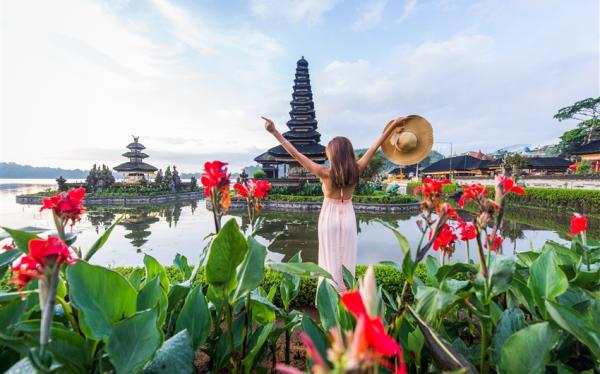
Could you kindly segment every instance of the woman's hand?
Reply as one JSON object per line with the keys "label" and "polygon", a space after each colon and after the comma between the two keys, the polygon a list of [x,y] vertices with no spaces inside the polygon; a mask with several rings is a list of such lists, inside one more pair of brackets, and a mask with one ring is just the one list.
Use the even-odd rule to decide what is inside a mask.
{"label": "woman's hand", "polygon": [[276,128],[274,122],[270,119],[263,116],[260,117],[265,120],[265,128],[268,132],[272,134],[276,132]]}
{"label": "woman's hand", "polygon": [[400,116],[393,120],[393,123],[391,127],[395,129],[401,126],[406,122],[407,118],[406,116]]}

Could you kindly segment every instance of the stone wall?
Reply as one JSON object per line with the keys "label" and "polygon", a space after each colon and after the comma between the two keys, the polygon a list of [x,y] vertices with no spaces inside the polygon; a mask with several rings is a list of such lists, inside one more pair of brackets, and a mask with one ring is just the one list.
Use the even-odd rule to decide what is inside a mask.
{"label": "stone wall", "polygon": [[[539,188],[575,189],[600,190],[600,179],[596,177],[594,178],[582,176],[578,178],[575,174],[574,176],[539,176],[523,177],[519,179],[519,184],[526,187]],[[478,178],[458,177],[454,180],[459,184],[465,184],[480,183],[484,185],[494,185],[494,179],[489,177],[485,178]]]}
{"label": "stone wall", "polygon": [[[83,200],[85,205],[139,205],[162,203],[172,201],[198,199],[203,196],[201,192],[185,192],[187,193],[170,194],[151,196],[119,197],[87,197]],[[44,196],[26,195],[20,195],[16,197],[16,202],[20,204],[32,204],[41,205]]]}
{"label": "stone wall", "polygon": [[[420,203],[392,204],[366,203],[352,203],[356,212],[377,213],[390,213],[413,212],[419,211]],[[263,201],[263,209],[267,211],[319,211],[322,204],[321,202],[294,202],[272,201]],[[243,201],[232,201],[230,208],[230,210],[243,210],[247,209],[247,204]],[[210,210],[212,206],[210,200],[206,199],[206,207]]]}

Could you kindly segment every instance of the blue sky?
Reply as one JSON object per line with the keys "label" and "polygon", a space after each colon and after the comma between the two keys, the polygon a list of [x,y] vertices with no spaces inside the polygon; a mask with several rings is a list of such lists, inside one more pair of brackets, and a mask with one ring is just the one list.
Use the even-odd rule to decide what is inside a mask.
{"label": "blue sky", "polygon": [[122,0],[106,1],[69,0],[45,1],[2,1],[1,6],[1,36],[0,159],[42,166],[87,167],[97,161],[117,165],[131,134],[139,135],[150,156],[149,162],[161,167],[175,163],[184,171],[198,171],[204,161],[216,158],[231,162],[233,171],[252,163],[252,158],[275,143],[263,129],[259,115],[270,115],[285,131],[296,59],[303,55],[309,60],[319,128],[325,143],[335,135],[347,135],[357,147],[366,147],[373,141],[389,119],[401,114],[421,114],[433,123],[438,150],[448,154],[450,141],[457,151],[477,150],[490,151],[513,144],[549,144],[575,123],[559,123],[551,117],[560,108],[583,98],[599,95],[599,2],[590,0],[373,0],[319,0],[185,1],[167,0],[133,1]]}

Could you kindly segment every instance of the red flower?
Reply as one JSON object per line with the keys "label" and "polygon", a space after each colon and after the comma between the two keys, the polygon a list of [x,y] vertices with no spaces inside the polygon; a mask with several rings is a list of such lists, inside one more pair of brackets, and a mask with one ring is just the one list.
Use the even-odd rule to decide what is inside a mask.
{"label": "red flower", "polygon": [[446,203],[443,203],[441,207],[441,212],[440,214],[445,216],[448,219],[458,219],[459,217],[456,211],[452,208],[450,204]]}
{"label": "red flower", "polygon": [[11,279],[11,283],[15,284],[18,290],[21,291],[32,279],[36,279],[41,277],[42,266],[36,260],[29,256],[24,256],[19,259],[17,263],[13,265],[12,270],[14,274],[13,278]]}
{"label": "red flower", "polygon": [[442,186],[445,184],[450,184],[451,182],[449,179],[437,180],[429,178],[424,178],[422,185],[415,188],[414,190],[414,194],[419,194],[417,193],[422,192],[424,199],[428,199],[433,195],[437,193],[438,194],[442,192]]}
{"label": "red flower", "polygon": [[[390,336],[386,332],[381,317],[377,316],[372,317],[368,314],[359,291],[355,290],[342,294],[341,298],[342,302],[346,308],[357,320],[357,325],[355,333],[355,339],[361,340],[355,345],[369,349],[373,349],[383,356],[398,356],[399,366],[394,373],[406,373],[406,369],[402,357],[402,350],[399,344]],[[384,366],[393,367],[390,362],[380,361]]]}
{"label": "red flower", "polygon": [[473,184],[470,186],[463,186],[464,190],[462,195],[458,202],[458,204],[462,209],[468,200],[479,201],[483,199],[489,193],[486,187],[480,184]]}
{"label": "red flower", "polygon": [[84,187],[70,190],[66,192],[62,192],[51,197],[43,199],[43,205],[39,210],[49,209],[53,211],[58,217],[65,221],[71,221],[71,225],[80,220],[81,215],[86,211],[83,205],[83,200],[86,192]]}
{"label": "red flower", "polygon": [[579,213],[574,213],[571,219],[571,225],[570,223],[571,230],[571,234],[574,235],[587,231],[588,227],[587,219],[585,215],[577,214]]}
{"label": "red flower", "polygon": [[477,235],[476,232],[475,227],[473,224],[460,220],[458,224],[460,239],[464,241],[475,239]]}
{"label": "red flower", "polygon": [[569,170],[576,171],[578,167],[578,164],[576,163],[573,164],[568,167]]}
{"label": "red flower", "polygon": [[502,176],[498,179],[501,186],[502,186],[503,194],[507,194],[511,192],[515,193],[519,195],[523,195],[526,193],[525,190],[514,183],[514,181],[510,178],[506,178]]}
{"label": "red flower", "polygon": [[435,252],[441,248],[444,252],[454,247],[454,243],[457,239],[456,235],[453,228],[448,224],[444,224],[438,235],[435,239],[433,245]]}
{"label": "red flower", "polygon": [[[503,242],[503,238],[499,235],[496,235],[492,240],[491,235],[492,234],[489,234],[488,239],[489,242],[491,239],[491,251],[498,253],[502,247]],[[488,246],[487,240],[485,244],[484,245],[486,249]]]}
{"label": "red flower", "polygon": [[41,277],[45,267],[47,266],[50,260],[54,260],[54,265],[59,267],[62,263],[71,264],[77,260],[72,257],[68,247],[63,241],[56,237],[49,237],[46,239],[33,239],[28,242],[29,251],[28,255],[21,257],[17,263],[11,268],[15,274],[12,281],[21,291],[28,283],[32,279]]}
{"label": "red flower", "polygon": [[213,189],[216,189],[224,191],[225,189],[229,190],[229,175],[227,172],[227,163],[216,160],[212,162],[206,162],[204,166],[204,171],[201,177],[201,182],[204,187],[204,192],[205,196],[210,197]]}
{"label": "red flower", "polygon": [[59,264],[63,263],[71,264],[76,261],[72,256],[66,244],[60,239],[56,237],[48,237],[46,240],[42,239],[33,239],[29,241],[29,256],[42,265],[46,265],[52,256],[56,256],[55,261]]}
{"label": "red flower", "polygon": [[261,199],[267,197],[269,192],[272,188],[271,184],[268,181],[264,180],[258,180],[254,182],[255,186],[254,187],[254,196]]}
{"label": "red flower", "polygon": [[3,245],[2,249],[6,251],[8,251],[12,250],[16,248],[16,246],[14,242],[10,243],[12,244],[7,244]]}

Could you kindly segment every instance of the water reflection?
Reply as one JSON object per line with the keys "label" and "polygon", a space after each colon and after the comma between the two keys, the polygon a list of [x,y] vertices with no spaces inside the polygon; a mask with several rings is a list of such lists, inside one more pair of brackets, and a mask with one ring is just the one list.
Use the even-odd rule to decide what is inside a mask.
{"label": "water reflection", "polygon": [[[165,264],[170,264],[177,252],[185,255],[194,263],[204,245],[203,238],[213,230],[212,214],[206,210],[204,200],[142,206],[89,206],[87,213],[76,227],[81,231],[75,244],[85,251],[121,214],[125,214],[123,221],[116,227],[106,245],[94,257],[93,262],[112,266],[142,264],[144,252],[152,255]],[[258,232],[258,239],[265,244],[269,244],[269,258],[275,261],[286,261],[302,249],[304,260],[317,261],[318,241],[317,229],[318,212],[263,212],[264,225]],[[377,221],[383,221],[403,233],[414,250],[420,238],[416,224],[418,216],[414,214],[368,214],[358,213],[357,217],[358,237],[358,250],[357,263],[362,264],[374,264],[384,260],[401,261],[402,255],[394,234]],[[535,210],[511,207],[507,212],[505,222],[500,231],[505,238],[503,250],[506,254],[540,248],[547,239],[564,242],[564,232],[568,230],[570,211],[566,214],[544,210]],[[37,192],[30,186],[20,188],[0,189],[0,225],[11,227],[33,226],[52,229],[53,225],[51,215],[46,212],[39,212],[39,206],[15,204],[15,194]],[[243,211],[232,212],[224,220],[234,217],[247,233],[251,229]],[[591,216],[589,236],[593,238],[600,237],[599,221]],[[453,260],[466,260],[465,247],[458,245]],[[463,219],[469,219],[471,212],[459,211]],[[475,251],[471,248],[472,257]]]}

